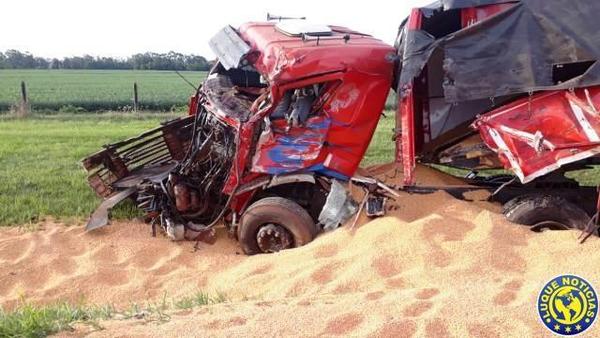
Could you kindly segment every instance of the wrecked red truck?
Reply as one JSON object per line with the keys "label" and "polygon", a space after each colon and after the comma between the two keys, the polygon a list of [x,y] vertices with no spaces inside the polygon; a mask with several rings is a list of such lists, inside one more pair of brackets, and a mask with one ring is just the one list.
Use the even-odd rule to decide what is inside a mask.
{"label": "wrecked red truck", "polygon": [[[237,29],[225,27],[209,42],[219,60],[189,102],[189,116],[168,122],[137,137],[110,145],[83,160],[90,185],[104,200],[86,225],[89,230],[107,225],[110,209],[125,198],[134,197],[156,230],[159,225],[172,239],[204,240],[214,235],[214,225],[224,224],[246,254],[274,252],[308,243],[323,229],[334,229],[364,209],[370,217],[385,214],[385,202],[401,193],[426,194],[441,190],[464,200],[466,191],[489,190],[489,199],[503,204],[506,216],[513,222],[532,226],[533,230],[575,228],[597,233],[597,189],[582,186],[564,174],[596,164],[600,143],[600,71],[595,63],[597,30],[589,30],[595,23],[583,19],[600,6],[577,0],[567,9],[556,1],[445,0],[414,10],[400,28],[395,48],[370,36],[342,27],[312,24],[295,20],[246,24]],[[402,185],[391,187],[374,179],[355,175],[374,133],[391,88],[399,95],[395,137],[397,162],[402,164],[404,181]],[[440,186],[416,184],[415,169],[417,163],[466,169],[462,185]],[[365,188],[366,198],[358,206],[343,186],[350,181]],[[487,169],[507,168],[513,173],[485,174]]]}
{"label": "wrecked red truck", "polygon": [[355,207],[338,181],[347,181],[354,175],[370,142],[387,99],[393,77],[395,50],[390,46],[370,36],[341,27],[313,25],[283,21],[279,23],[248,23],[236,30],[227,26],[209,42],[219,60],[191,101],[189,117],[169,122],[163,126],[131,140],[107,146],[104,150],[85,159],[84,166],[91,174],[88,180],[96,192],[107,199],[91,218],[89,229],[106,225],[109,209],[121,200],[135,194],[140,206],[158,222],[173,239],[195,239],[223,220],[232,234],[237,237],[246,254],[278,251],[310,242],[325,227],[335,227],[351,216]]}

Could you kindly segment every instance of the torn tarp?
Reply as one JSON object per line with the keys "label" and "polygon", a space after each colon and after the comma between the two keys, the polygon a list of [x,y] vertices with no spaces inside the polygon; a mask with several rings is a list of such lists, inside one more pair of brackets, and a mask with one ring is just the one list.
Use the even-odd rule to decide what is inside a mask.
{"label": "torn tarp", "polygon": [[[461,12],[444,11],[493,4],[503,4],[509,1],[442,0],[421,10],[425,16],[422,30],[403,29],[402,46],[398,49],[402,59],[400,79],[400,88],[404,88],[421,73],[436,48],[441,49],[444,55],[443,68],[443,94],[446,101],[454,103],[541,90],[551,90],[586,87],[600,84],[600,65],[594,63],[600,55],[600,22],[595,18],[600,9],[600,2],[585,0],[526,0],[516,1],[501,12],[475,24],[467,25],[463,22],[454,30],[450,29],[442,36],[431,34],[432,20],[439,20],[434,27],[456,20],[460,24]],[[557,78],[556,73],[571,66],[573,77]]]}

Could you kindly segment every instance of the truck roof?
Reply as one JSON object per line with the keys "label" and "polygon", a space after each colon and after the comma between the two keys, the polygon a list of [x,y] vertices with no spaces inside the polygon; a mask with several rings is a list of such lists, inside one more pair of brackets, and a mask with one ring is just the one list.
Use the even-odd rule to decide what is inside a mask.
{"label": "truck roof", "polygon": [[357,32],[344,27],[330,26],[332,34],[325,36],[306,35],[294,36],[285,33],[272,22],[249,22],[240,27],[239,34],[251,47],[248,59],[261,74],[265,75],[270,82],[285,82],[304,77],[351,68],[382,74],[389,71],[388,67],[380,66],[386,57],[391,63],[395,52],[393,47],[369,35]]}

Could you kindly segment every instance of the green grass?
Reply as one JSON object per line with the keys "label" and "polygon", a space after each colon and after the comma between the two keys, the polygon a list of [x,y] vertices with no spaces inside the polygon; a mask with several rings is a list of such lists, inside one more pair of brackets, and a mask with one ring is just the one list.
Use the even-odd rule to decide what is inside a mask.
{"label": "green grass", "polygon": [[[84,219],[96,208],[100,201],[86,184],[86,175],[79,162],[84,157],[100,149],[102,145],[133,136],[145,130],[158,126],[160,122],[178,116],[171,114],[88,114],[82,115],[38,115],[26,120],[7,118],[0,119],[0,186],[0,225],[12,225],[38,222],[46,216],[51,216],[68,223],[75,219]],[[391,140],[394,122],[392,117],[388,117],[381,122],[363,164],[367,165],[393,161],[394,146]],[[129,202],[113,210],[113,218],[128,218],[138,215],[137,209]]]}
{"label": "green grass", "polygon": [[[21,80],[26,82],[29,100],[33,109],[47,112],[60,111],[74,113],[79,113],[87,111],[105,111],[109,110],[128,111],[132,109],[133,84],[137,81],[140,103],[143,109],[163,111],[186,105],[193,89],[186,83],[173,71],[96,70],[0,70],[0,112],[9,110],[21,100]],[[182,75],[195,85],[199,84],[206,76],[206,72],[198,72],[182,71]],[[392,91],[386,102],[386,109],[394,109],[397,105],[396,94]]]}
{"label": "green grass", "polygon": [[[75,113],[79,107],[88,111],[109,110],[131,110],[134,82],[138,83],[139,101],[144,109],[157,110],[168,110],[175,106],[183,106],[187,104],[189,96],[193,93],[193,89],[187,84],[173,71],[94,70],[0,70],[0,111],[7,111],[12,106],[19,102],[21,93],[20,84],[22,80],[26,82],[30,104],[34,110],[54,110],[65,109]],[[206,72],[181,72],[182,75],[196,85],[206,76]]]}
{"label": "green grass", "polygon": [[389,111],[385,113],[387,117],[381,117],[379,124],[364,158],[361,164],[363,166],[368,166],[380,163],[388,163],[394,161],[395,149],[395,143],[393,140],[393,132],[395,127],[394,112]]}
{"label": "green grass", "polygon": [[[86,184],[86,175],[79,162],[84,157],[100,149],[102,145],[133,136],[143,131],[157,126],[160,122],[178,116],[173,114],[73,114],[39,115],[23,120],[0,116],[0,225],[35,224],[47,216],[57,218],[66,223],[84,219],[96,208],[100,201]],[[362,164],[364,166],[393,161],[395,148],[392,140],[394,124],[393,113],[388,112],[388,117],[381,120]],[[570,176],[587,185],[595,185],[600,183],[600,167],[585,171],[571,173]],[[113,210],[113,218],[132,218],[140,214],[132,203],[126,203]]]}
{"label": "green grass", "polygon": [[0,337],[44,337],[54,333],[67,330],[71,330],[74,323],[80,322],[93,324],[96,320],[109,319],[113,316],[113,311],[111,307],[92,307],[80,305],[73,305],[63,302],[47,306],[37,306],[30,304],[26,304],[11,312],[5,312],[0,309]]}
{"label": "green grass", "polygon": [[119,310],[113,305],[91,305],[83,303],[73,304],[66,302],[60,302],[53,304],[40,306],[24,302],[12,311],[5,311],[0,308],[0,337],[43,337],[63,331],[72,331],[74,324],[81,323],[99,330],[103,328],[97,321],[104,320],[119,320],[136,319],[149,321],[165,322],[171,319],[167,311],[179,309],[191,309],[197,307],[227,302],[228,298],[223,293],[218,293],[214,296],[198,291],[193,295],[167,301],[166,293],[159,302],[148,302],[144,305],[133,303],[126,308]]}
{"label": "green grass", "polygon": [[174,307],[178,309],[190,309],[195,307],[226,302],[228,297],[221,293],[217,293],[216,296],[212,296],[206,293],[201,292],[197,292],[195,295],[183,297],[173,302]]}
{"label": "green grass", "polygon": [[[52,216],[60,218],[86,218],[100,202],[86,183],[86,175],[79,162],[84,157],[100,149],[102,145],[135,135],[144,130],[155,127],[162,121],[176,117],[171,114],[114,115],[106,114],[87,114],[83,116],[70,115],[44,116],[23,120],[5,118],[0,120],[0,225],[20,224],[39,221],[42,216]],[[115,210],[115,217],[130,216],[135,213],[131,205]]]}

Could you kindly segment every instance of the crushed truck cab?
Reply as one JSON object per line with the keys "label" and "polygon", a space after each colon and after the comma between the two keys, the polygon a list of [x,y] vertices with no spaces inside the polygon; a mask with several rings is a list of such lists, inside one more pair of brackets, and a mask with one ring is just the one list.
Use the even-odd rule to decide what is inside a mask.
{"label": "crushed truck cab", "polygon": [[[214,235],[213,227],[224,220],[232,235],[239,239],[247,254],[276,251],[309,243],[324,227],[336,227],[353,213],[354,203],[343,189],[335,189],[353,176],[366,151],[383,110],[392,82],[395,57],[394,48],[370,36],[343,27],[307,24],[303,21],[283,21],[279,23],[247,23],[237,29],[227,26],[211,39],[210,45],[219,59],[190,102],[189,116],[165,124],[136,138],[106,146],[104,150],[87,158],[83,162],[90,175],[88,179],[92,188],[106,200],[92,216],[87,228],[96,228],[107,224],[109,209],[124,198],[135,196],[141,208],[174,239],[196,239]],[[325,217],[333,212],[338,218]]]}

